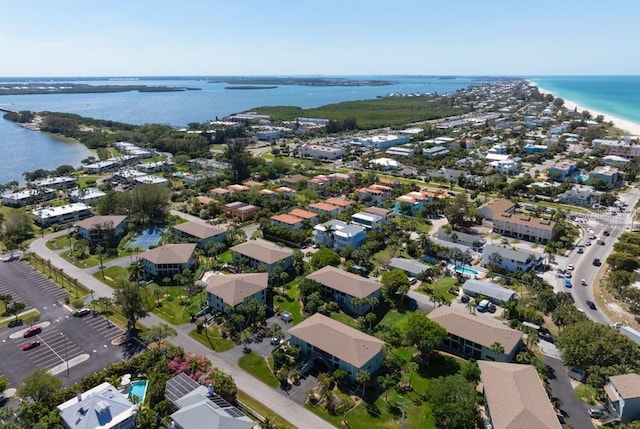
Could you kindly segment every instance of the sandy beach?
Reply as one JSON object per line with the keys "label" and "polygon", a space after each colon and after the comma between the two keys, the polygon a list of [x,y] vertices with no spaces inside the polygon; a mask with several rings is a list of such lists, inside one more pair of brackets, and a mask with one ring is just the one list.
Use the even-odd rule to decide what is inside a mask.
{"label": "sandy beach", "polygon": [[[640,124],[635,122],[623,119],[592,109],[583,107],[572,101],[563,98],[565,107],[570,110],[574,110],[576,107],[579,112],[586,110],[590,112],[593,118],[597,117],[599,115],[603,116],[605,122],[612,122],[614,126],[626,132],[631,136],[640,136]],[[545,94],[549,94],[557,96],[550,91],[541,88],[536,85],[540,93]]]}

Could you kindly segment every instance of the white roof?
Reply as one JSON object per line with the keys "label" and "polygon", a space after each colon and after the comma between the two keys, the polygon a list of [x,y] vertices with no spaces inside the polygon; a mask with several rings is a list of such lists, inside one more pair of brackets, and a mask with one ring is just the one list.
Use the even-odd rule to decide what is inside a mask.
{"label": "white roof", "polygon": [[89,206],[83,203],[74,203],[62,206],[50,207],[45,207],[41,209],[31,211],[33,215],[42,219],[54,217],[86,210],[89,210]]}

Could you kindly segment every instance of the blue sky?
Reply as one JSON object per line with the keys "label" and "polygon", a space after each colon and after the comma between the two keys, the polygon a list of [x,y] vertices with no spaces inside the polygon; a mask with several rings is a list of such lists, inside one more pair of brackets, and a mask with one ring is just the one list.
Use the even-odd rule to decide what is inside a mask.
{"label": "blue sky", "polygon": [[326,0],[314,2],[286,0],[183,0],[179,1],[145,0],[22,0],[2,2],[0,32],[0,76],[105,76],[184,75],[425,74],[488,75],[640,74],[640,57],[636,54],[640,33],[640,2],[629,0],[609,2],[589,0],[543,0],[526,2],[519,0],[396,0]]}

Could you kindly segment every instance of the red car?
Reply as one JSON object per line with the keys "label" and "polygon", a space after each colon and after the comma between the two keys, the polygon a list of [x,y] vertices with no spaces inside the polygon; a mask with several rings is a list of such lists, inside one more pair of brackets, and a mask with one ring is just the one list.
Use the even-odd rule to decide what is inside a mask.
{"label": "red car", "polygon": [[37,326],[33,326],[25,331],[23,335],[24,338],[27,338],[32,336],[41,333],[41,327]]}
{"label": "red car", "polygon": [[27,351],[40,345],[41,344],[40,340],[34,340],[34,341],[22,345],[22,349],[23,351]]}

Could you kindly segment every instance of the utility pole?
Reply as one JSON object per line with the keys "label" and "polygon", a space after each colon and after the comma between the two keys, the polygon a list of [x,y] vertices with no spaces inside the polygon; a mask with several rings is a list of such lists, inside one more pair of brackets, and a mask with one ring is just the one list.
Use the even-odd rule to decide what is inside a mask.
{"label": "utility pole", "polygon": [[401,417],[400,428],[403,429],[405,428],[405,418],[407,402],[408,400],[406,399],[402,401],[401,408]]}

